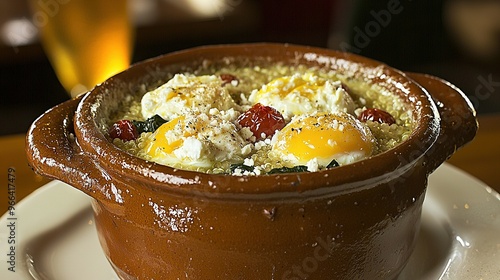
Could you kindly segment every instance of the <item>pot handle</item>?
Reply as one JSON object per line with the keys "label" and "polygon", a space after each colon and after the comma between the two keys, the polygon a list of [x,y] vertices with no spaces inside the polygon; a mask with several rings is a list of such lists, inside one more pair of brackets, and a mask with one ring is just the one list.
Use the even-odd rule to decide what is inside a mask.
{"label": "pot handle", "polygon": [[99,168],[84,154],[79,146],[75,137],[73,120],[75,112],[80,102],[84,95],[80,95],[79,97],[69,100],[54,107],[46,112],[34,121],[27,134],[26,139],[26,151],[28,162],[32,169],[38,174],[62,181],[82,191],[88,195],[100,201],[109,200],[112,196],[106,193],[107,186],[106,174]]}
{"label": "pot handle", "polygon": [[449,82],[431,75],[416,73],[406,73],[409,77],[415,81],[428,91],[435,102],[441,117],[440,125],[441,129],[437,141],[430,150],[426,153],[427,161],[427,168],[429,173],[433,172],[440,165],[450,157],[456,150],[472,140],[476,133],[478,126],[476,116],[476,112],[472,104],[463,92]]}

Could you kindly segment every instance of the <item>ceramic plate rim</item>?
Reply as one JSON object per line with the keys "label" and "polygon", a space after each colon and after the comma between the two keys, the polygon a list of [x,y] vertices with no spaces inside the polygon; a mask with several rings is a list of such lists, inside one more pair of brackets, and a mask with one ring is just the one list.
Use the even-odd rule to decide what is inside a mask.
{"label": "ceramic plate rim", "polygon": [[[428,207],[434,207],[432,216],[426,215],[422,216],[423,222],[432,219],[431,223],[441,224],[454,223],[450,230],[453,240],[449,252],[448,260],[429,271],[425,279],[460,279],[464,280],[475,279],[500,279],[500,265],[494,265],[500,263],[500,236],[491,240],[482,241],[480,248],[486,254],[475,254],[470,251],[478,251],[478,247],[474,248],[475,244],[470,245],[465,237],[477,240],[478,235],[483,235],[487,232],[500,232],[500,195],[491,188],[472,176],[449,164],[445,163],[430,176],[426,199],[424,203],[424,214]],[[80,213],[90,209],[90,199],[79,191],[56,180],[41,187],[16,204],[16,215],[18,224],[16,238],[16,273],[8,271],[8,257],[6,252],[9,246],[7,242],[9,231],[7,225],[9,216],[5,213],[0,219],[0,278],[5,279],[34,279],[32,261],[29,257],[30,245],[37,236],[59,225],[66,220]],[[32,210],[47,204],[47,199],[60,201],[56,207],[41,207],[38,213],[42,216],[51,216],[51,221],[39,222],[34,215],[26,215]],[[452,187],[443,183],[444,181],[459,185],[453,187],[459,190],[460,194],[448,194]],[[473,234],[466,224],[471,222],[475,225]],[[402,275],[399,279],[410,279],[406,276]],[[67,209],[66,213],[60,213],[61,209]],[[483,249],[492,247],[488,252]],[[411,275],[411,271],[402,274]],[[475,208],[479,209],[477,214]]]}

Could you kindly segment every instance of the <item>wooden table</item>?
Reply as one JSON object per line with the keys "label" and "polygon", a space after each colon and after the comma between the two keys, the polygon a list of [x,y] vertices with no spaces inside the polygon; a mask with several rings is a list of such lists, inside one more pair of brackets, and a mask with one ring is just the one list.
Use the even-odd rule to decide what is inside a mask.
{"label": "wooden table", "polygon": [[[455,154],[448,162],[456,166],[481,180],[500,193],[500,114],[480,116],[479,121],[480,126],[476,138],[470,143],[455,153]],[[0,137],[0,160],[1,184],[2,188],[0,191],[0,214],[6,212],[8,205],[8,180],[9,168],[15,169],[12,173],[15,177],[15,181],[16,189],[15,193],[17,202],[38,188],[49,182],[49,180],[35,174],[28,166],[24,150],[24,135],[11,135],[13,136]]]}

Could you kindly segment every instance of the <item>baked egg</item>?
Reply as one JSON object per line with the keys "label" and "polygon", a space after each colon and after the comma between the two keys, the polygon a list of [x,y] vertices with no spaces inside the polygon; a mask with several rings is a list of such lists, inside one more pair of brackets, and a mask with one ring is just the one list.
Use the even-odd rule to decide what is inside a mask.
{"label": "baked egg", "polygon": [[233,122],[235,112],[231,109],[226,112],[222,113],[216,109],[212,109],[207,113],[196,114],[192,113],[176,117],[162,125],[144,141],[144,152],[153,161],[174,167],[192,170],[206,170],[215,166],[221,162],[237,162],[242,161],[252,150],[250,143],[239,134],[235,132],[238,130]]}
{"label": "baked egg", "polygon": [[222,81],[220,77],[215,75],[205,75],[201,76],[177,74],[166,83],[144,95],[141,102],[142,117],[147,118],[157,114],[166,120],[170,120],[183,115],[190,111],[196,111],[202,113],[207,113],[211,108],[215,108],[219,110],[227,110],[238,106],[231,97],[226,88],[222,86]]}
{"label": "baked egg", "polygon": [[296,117],[280,131],[276,133],[272,140],[272,156],[282,161],[290,167],[300,165],[307,165],[309,171],[315,170],[326,167],[333,160],[342,165],[351,163],[367,157],[371,155],[374,149],[375,139],[371,132],[366,126],[351,115],[346,113],[338,112],[340,113],[316,113],[309,115],[302,115]]}
{"label": "baked egg", "polygon": [[355,105],[354,101],[342,85],[342,81],[327,80],[308,72],[304,74],[295,74],[291,76],[285,76],[277,78],[266,84],[258,90],[254,90],[249,97],[249,101],[253,103],[260,103],[267,106],[270,106],[280,111],[286,120],[290,120],[294,115],[310,114],[314,112],[331,112],[329,113],[341,112],[354,113]]}

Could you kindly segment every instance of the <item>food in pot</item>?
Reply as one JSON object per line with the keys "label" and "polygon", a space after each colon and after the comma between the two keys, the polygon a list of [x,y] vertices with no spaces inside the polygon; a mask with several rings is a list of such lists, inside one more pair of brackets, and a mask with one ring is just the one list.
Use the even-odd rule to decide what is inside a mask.
{"label": "food in pot", "polygon": [[302,65],[290,66],[279,64],[257,65],[237,67],[230,64],[220,67],[213,67],[208,63],[206,67],[173,75],[165,83],[143,95],[141,99],[128,102],[124,111],[115,113],[110,121],[108,135],[117,146],[141,158],[180,169],[237,175],[259,175],[283,172],[312,172],[352,163],[386,151],[403,141],[410,135],[413,126],[411,112],[398,97],[369,81],[340,75],[331,70],[312,68]]}

